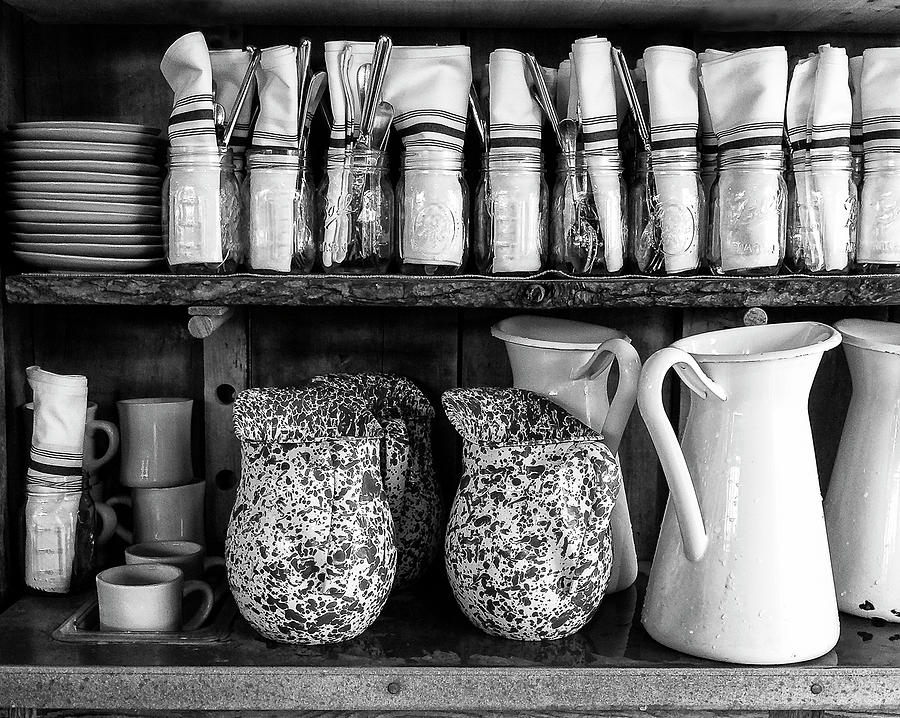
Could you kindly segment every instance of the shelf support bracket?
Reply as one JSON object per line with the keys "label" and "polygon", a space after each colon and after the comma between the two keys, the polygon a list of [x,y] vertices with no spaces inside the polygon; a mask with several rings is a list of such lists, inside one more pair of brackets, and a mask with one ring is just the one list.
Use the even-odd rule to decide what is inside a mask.
{"label": "shelf support bracket", "polygon": [[218,329],[230,319],[234,312],[233,307],[199,306],[191,306],[188,310],[189,315],[188,330],[191,336],[198,339],[207,339]]}

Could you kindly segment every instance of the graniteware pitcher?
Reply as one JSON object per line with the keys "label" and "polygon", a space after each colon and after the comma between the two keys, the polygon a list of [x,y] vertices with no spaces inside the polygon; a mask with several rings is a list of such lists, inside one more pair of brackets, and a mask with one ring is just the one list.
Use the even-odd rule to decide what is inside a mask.
{"label": "graniteware pitcher", "polygon": [[[842,336],[831,327],[810,321],[716,331],[685,338],[655,353],[643,366],[637,402],[661,460],[671,490],[648,583],[642,621],[648,633],[662,644],[691,655],[723,661],[759,664],[792,663],[816,658],[830,651],[838,640],[839,626],[825,525],[807,406],[811,386],[823,353],[839,344]],[[693,393],[680,447],[663,406],[661,384],[672,367]]]}
{"label": "graniteware pitcher", "polygon": [[[513,374],[513,386],[533,391],[549,398],[601,434],[612,453],[616,453],[635,403],[641,366],[639,357],[626,335],[617,330],[587,323],[549,317],[519,316],[503,320],[492,327],[491,334],[505,342]],[[624,484],[620,483],[619,493],[610,521],[614,552],[612,569],[607,593],[614,593],[630,587],[637,577],[638,567],[633,535]],[[613,401],[609,402],[607,386],[613,359],[619,362],[619,381]]]}
{"label": "graniteware pitcher", "polygon": [[849,319],[838,321],[834,327],[841,332],[852,383],[853,391],[825,501],[825,514],[831,552],[838,607],[843,612],[900,623],[900,468],[900,324],[870,320]]}

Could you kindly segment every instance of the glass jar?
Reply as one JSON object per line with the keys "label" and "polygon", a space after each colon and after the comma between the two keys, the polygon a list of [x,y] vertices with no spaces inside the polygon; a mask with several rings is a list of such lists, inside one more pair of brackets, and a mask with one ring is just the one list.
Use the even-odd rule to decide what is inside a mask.
{"label": "glass jar", "polygon": [[786,263],[792,270],[816,274],[839,274],[848,272],[854,253],[856,239],[858,204],[856,185],[852,181],[851,157],[849,151],[845,149],[818,151],[797,150],[792,155],[793,181],[789,187],[789,221]]}
{"label": "glass jar", "polygon": [[318,227],[321,264],[326,272],[344,274],[378,274],[387,272],[394,260],[396,253],[394,230],[394,193],[388,176],[385,152],[358,148],[350,156],[341,150],[329,152],[325,172],[318,190]]}
{"label": "glass jar", "polygon": [[622,162],[617,151],[580,151],[571,156],[561,155],[557,162],[557,172],[553,193],[551,217],[551,254],[553,267],[573,276],[602,275],[620,272],[624,267],[628,228],[626,219],[628,194],[622,175]]}
{"label": "glass jar", "polygon": [[484,274],[507,275],[528,275],[544,270],[547,261],[549,190],[543,173],[541,155],[522,153],[484,158],[481,176],[476,192],[473,232],[474,236],[473,249],[477,270]]}
{"label": "glass jar", "polygon": [[858,239],[855,262],[860,270],[871,273],[900,271],[900,153],[888,152],[873,152],[865,155],[865,173],[860,194]]}
{"label": "glass jar", "polygon": [[247,264],[252,271],[303,274],[311,272],[316,258],[314,192],[308,162],[304,162],[301,170],[299,150],[286,148],[272,148],[264,150],[250,150],[247,156],[248,175],[241,188],[242,200],[247,236],[246,245],[248,249]]}
{"label": "glass jar", "polygon": [[469,191],[463,175],[463,157],[461,151],[445,149],[408,148],[403,155],[402,168],[396,194],[397,231],[401,271],[408,274],[445,275],[459,273],[467,261],[469,238]]}
{"label": "glass jar", "polygon": [[25,573],[25,583],[29,588],[50,593],[67,593],[76,587],[73,583],[73,572],[76,566],[77,534],[82,494],[81,490],[61,490],[49,488],[28,487],[27,491],[24,517],[25,539],[24,561]]}
{"label": "glass jar", "polygon": [[698,171],[698,155],[696,151],[679,149],[654,153],[653,170],[650,174],[647,153],[639,153],[635,182],[629,190],[629,258],[640,273],[655,275],[687,274],[699,270],[706,252],[707,216],[706,193]]}
{"label": "glass jar", "polygon": [[173,272],[183,274],[219,274],[235,272],[244,260],[245,253],[239,233],[240,213],[239,187],[234,172],[231,149],[224,152],[216,148],[170,147],[168,153],[169,172],[162,189],[162,226],[168,264]]}
{"label": "glass jar", "polygon": [[783,154],[781,150],[740,149],[723,152],[720,156],[718,176],[711,189],[710,227],[707,258],[711,269],[716,275],[757,276],[777,274],[783,262],[785,254],[787,215],[787,188],[783,174]]}

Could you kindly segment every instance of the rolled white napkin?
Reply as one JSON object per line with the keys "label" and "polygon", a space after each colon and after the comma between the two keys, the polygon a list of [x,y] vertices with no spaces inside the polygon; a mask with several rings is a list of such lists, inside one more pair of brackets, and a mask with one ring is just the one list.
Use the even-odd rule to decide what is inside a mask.
{"label": "rolled white napkin", "polygon": [[259,112],[252,134],[254,147],[273,147],[296,148],[298,141],[298,85],[296,47],[284,45],[263,49],[256,71],[256,78],[259,96]]}
{"label": "rolled white napkin", "polygon": [[490,94],[490,141],[489,178],[492,201],[492,231],[494,254],[492,272],[497,273],[535,272],[541,270],[541,251],[542,231],[540,197],[540,173],[515,172],[498,169],[498,163],[516,158],[536,162],[540,161],[542,113],[530,94],[531,80],[523,53],[515,50],[499,49],[491,52],[489,66]]}
{"label": "rolled white napkin", "polygon": [[[222,105],[226,113],[226,124],[231,121],[231,112],[241,84],[250,62],[251,52],[241,49],[211,50],[209,54],[213,79],[216,87],[216,101]],[[247,97],[239,111],[237,120],[230,144],[235,154],[242,154],[246,149],[249,139],[252,108],[256,94],[256,79],[255,75],[251,79]]]}
{"label": "rolled white napkin", "polygon": [[865,153],[900,150],[900,47],[867,48],[863,54],[863,64],[861,76],[861,108],[863,128],[863,144]]}
{"label": "rolled white napkin", "polygon": [[[742,154],[758,156],[764,152],[776,155],[781,154],[787,84],[787,54],[784,47],[777,46],[745,50],[700,64],[700,73],[720,154],[740,149]],[[778,212],[767,212],[750,226],[743,220],[733,220],[728,213],[736,196],[751,194],[763,206],[770,206],[779,191],[779,177],[775,173],[719,173],[720,214],[719,218],[721,262],[723,272],[738,271],[777,265],[780,254],[780,226]]]}
{"label": "rolled white napkin", "polygon": [[[702,84],[698,82],[698,95],[700,146],[700,173],[708,201],[712,185],[717,175],[718,146],[710,115],[705,91]],[[700,67],[706,62],[726,56],[729,52],[709,48],[698,54],[698,81],[700,72]]]}
{"label": "rolled white napkin", "polygon": [[360,66],[365,63],[371,63],[373,58],[375,43],[338,40],[325,42],[325,57],[329,96],[332,110],[333,122],[330,144],[330,149],[343,149],[345,142],[345,122],[344,97],[342,89],[339,62],[339,55],[345,46],[350,46],[351,50],[350,75],[351,87],[351,100],[355,115],[354,124],[358,127],[360,109],[356,84],[357,73]]}
{"label": "rolled white napkin", "polygon": [[[469,90],[472,82],[471,50],[466,46],[400,46],[393,49],[383,89],[383,97],[395,107],[394,123],[407,154],[416,153],[423,159],[433,157],[440,167],[454,166],[461,158],[465,136]],[[408,168],[404,173],[406,208],[400,233],[401,243],[400,250],[404,263],[460,266],[464,255],[467,232],[463,188],[453,171],[423,171]]]}
{"label": "rolled white napkin", "polygon": [[[589,154],[599,151],[614,153],[618,152],[618,138],[620,122],[624,115],[611,55],[611,43],[604,38],[589,37],[576,40],[572,47],[572,70],[580,113],[585,152]],[[608,272],[616,272],[622,269],[625,257],[623,223],[619,218],[600,212],[600,225],[604,247],[604,260]],[[588,157],[585,162],[598,207],[606,204],[601,197],[614,197],[620,193],[619,179],[614,173],[600,169],[605,164],[594,162]]]}
{"label": "rolled white napkin", "polygon": [[799,227],[795,228],[798,236],[791,236],[791,249],[793,254],[803,257],[804,263],[811,263],[815,267],[821,260],[823,253],[822,241],[810,168],[809,150],[811,142],[811,130],[810,123],[816,79],[818,56],[813,54],[796,62],[790,81],[786,102],[786,126],[792,155]]}
{"label": "rolled white napkin", "polygon": [[[653,46],[645,50],[643,58],[647,81],[650,117],[653,163],[661,211],[660,218],[666,274],[679,273],[696,269],[700,264],[700,232],[703,222],[701,215],[704,202],[696,181],[698,117],[699,113],[698,94],[697,59],[696,53],[686,48],[671,46]],[[678,165],[678,170],[666,171],[668,159],[674,155],[685,158]]]}
{"label": "rolled white napkin", "polygon": [[174,93],[174,100],[168,127],[168,136],[171,146],[194,146],[211,149],[217,147],[214,118],[213,76],[207,44],[202,32],[191,32],[177,39],[167,50],[160,63],[160,70]]}
{"label": "rolled white napkin", "polygon": [[[849,67],[846,49],[820,45],[815,78],[815,87],[810,115],[810,156],[813,195],[816,199],[817,215],[822,244],[822,254],[815,257],[815,264],[809,268],[814,271],[831,271],[847,269],[850,259],[850,249],[853,243],[853,214],[855,210],[849,202],[850,127],[852,119],[852,102],[849,85]],[[835,171],[834,160],[845,164],[847,170]]]}
{"label": "rolled white napkin", "polygon": [[861,85],[863,64],[863,56],[849,57],[849,77],[851,94],[852,112],[850,135],[850,150],[855,155],[861,155],[863,151],[863,139],[862,108],[861,104],[862,98]]}

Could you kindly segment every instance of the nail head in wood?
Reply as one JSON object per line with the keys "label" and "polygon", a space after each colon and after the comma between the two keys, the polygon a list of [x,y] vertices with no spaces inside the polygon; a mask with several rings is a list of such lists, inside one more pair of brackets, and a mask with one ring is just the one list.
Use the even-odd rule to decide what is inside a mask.
{"label": "nail head in wood", "polygon": [[387,687],[388,692],[392,695],[398,695],[401,691],[401,685],[397,682],[390,682]]}

